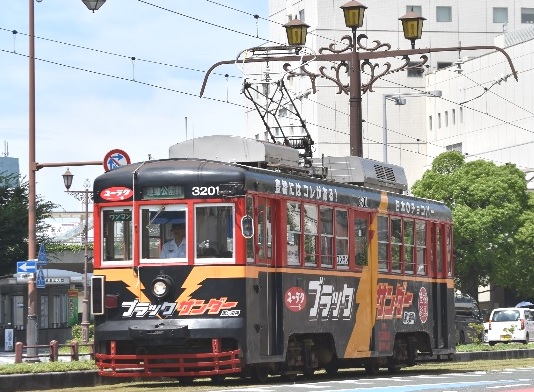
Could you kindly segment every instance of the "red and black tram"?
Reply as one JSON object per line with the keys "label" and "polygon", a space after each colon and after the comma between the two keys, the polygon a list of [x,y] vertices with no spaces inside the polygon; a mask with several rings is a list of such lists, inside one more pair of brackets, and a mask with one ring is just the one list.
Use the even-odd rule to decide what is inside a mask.
{"label": "red and black tram", "polygon": [[[321,161],[317,168],[299,169],[298,158],[285,159],[291,148],[240,138],[208,137],[182,143],[178,155],[188,157],[153,160],[120,167],[98,177],[94,182],[95,220],[94,274],[91,284],[91,309],[95,322],[95,357],[101,375],[115,377],[177,377],[184,380],[200,377],[250,376],[264,382],[269,374],[285,375],[310,374],[320,368],[332,373],[343,367],[363,367],[371,374],[384,367],[392,371],[415,364],[418,356],[449,357],[455,350],[451,211],[441,203],[383,190],[394,173],[392,166],[358,158],[364,165],[362,182],[351,181],[354,168],[340,169]],[[164,259],[160,254],[163,244],[171,239],[171,227],[182,224],[185,228],[185,253]],[[211,156],[218,160],[200,159],[193,154]],[[366,175],[374,170],[379,176]]]}

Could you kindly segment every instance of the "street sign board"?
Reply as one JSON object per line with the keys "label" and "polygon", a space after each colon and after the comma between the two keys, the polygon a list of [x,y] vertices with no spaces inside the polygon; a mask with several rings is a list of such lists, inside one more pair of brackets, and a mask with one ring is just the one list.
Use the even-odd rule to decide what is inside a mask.
{"label": "street sign board", "polygon": [[37,269],[37,262],[34,260],[30,260],[26,261],[18,261],[17,264],[17,273],[20,274],[31,273],[35,273]]}
{"label": "street sign board", "polygon": [[39,289],[45,288],[46,285],[43,270],[40,268],[39,268],[37,273],[36,288]]}
{"label": "street sign board", "polygon": [[43,265],[47,264],[47,257],[44,244],[41,244],[40,246],[37,260],[39,264],[43,264]]}
{"label": "street sign board", "polygon": [[118,149],[113,149],[106,154],[104,158],[103,165],[106,172],[110,171],[124,165],[129,165],[131,162],[130,158],[128,154],[122,150]]}

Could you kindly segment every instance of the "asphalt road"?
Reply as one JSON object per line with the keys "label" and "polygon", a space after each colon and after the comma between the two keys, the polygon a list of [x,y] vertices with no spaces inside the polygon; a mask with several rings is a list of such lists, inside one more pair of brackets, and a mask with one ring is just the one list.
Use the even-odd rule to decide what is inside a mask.
{"label": "asphalt road", "polygon": [[295,384],[291,383],[283,384],[230,388],[217,388],[209,389],[210,392],[299,392],[311,391],[332,392],[410,392],[414,391],[451,392],[455,391],[462,392],[490,392],[509,391],[534,392],[534,367],[530,368],[510,369],[494,371],[455,372],[432,375],[425,374],[421,375],[414,374],[385,377],[359,377],[316,382],[312,381]]}

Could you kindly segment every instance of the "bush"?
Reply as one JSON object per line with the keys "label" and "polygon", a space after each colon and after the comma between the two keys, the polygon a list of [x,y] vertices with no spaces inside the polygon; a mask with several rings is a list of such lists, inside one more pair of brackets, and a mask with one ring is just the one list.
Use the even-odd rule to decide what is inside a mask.
{"label": "bush", "polygon": [[474,332],[474,336],[472,336],[473,343],[477,345],[479,345],[483,342],[484,330],[484,325],[481,323],[469,323],[468,325]]}
{"label": "bush", "polygon": [[[82,341],[82,331],[80,323],[72,326],[72,332],[73,340],[80,342]],[[94,340],[94,325],[90,323],[89,328],[89,332],[88,341],[90,341]]]}

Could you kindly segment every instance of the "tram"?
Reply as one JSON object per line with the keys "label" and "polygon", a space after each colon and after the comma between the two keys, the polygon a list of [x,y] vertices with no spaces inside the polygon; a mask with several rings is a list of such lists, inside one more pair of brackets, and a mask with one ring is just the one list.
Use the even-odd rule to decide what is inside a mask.
{"label": "tram", "polygon": [[[299,157],[291,147],[237,137],[211,136],[183,142],[171,147],[169,159],[142,162],[120,167],[98,177],[94,183],[94,272],[91,283],[91,310],[95,324],[95,359],[102,377],[175,377],[183,381],[206,376],[218,381],[228,376],[245,376],[263,382],[272,374],[293,378],[299,374],[309,375],[321,368],[333,375],[339,368],[360,367],[374,375],[381,367],[393,372],[416,363],[423,355],[448,359],[455,351],[455,315],[452,248],[452,222],[450,210],[441,203],[402,194],[406,188],[404,172],[399,167],[357,157],[317,159],[307,169],[299,165]],[[183,238],[173,244],[184,251],[162,256],[162,249],[180,225]]]}

